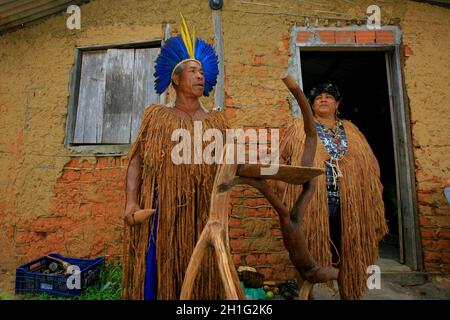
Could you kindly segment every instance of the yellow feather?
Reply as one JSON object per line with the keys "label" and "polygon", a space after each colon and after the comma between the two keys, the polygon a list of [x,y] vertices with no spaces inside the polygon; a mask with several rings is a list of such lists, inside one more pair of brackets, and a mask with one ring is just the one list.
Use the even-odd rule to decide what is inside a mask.
{"label": "yellow feather", "polygon": [[182,27],[181,30],[181,35],[186,48],[188,51],[189,52],[187,43],[187,39],[186,39],[187,37],[184,29]]}
{"label": "yellow feather", "polygon": [[189,52],[187,44],[186,35],[184,29],[181,28],[181,35],[186,48],[188,50],[188,54]]}
{"label": "yellow feather", "polygon": [[182,19],[182,23],[181,27],[182,37],[189,55],[192,59],[194,58],[194,54],[193,47],[190,35],[189,30],[187,26],[186,22],[182,14],[180,13]]}
{"label": "yellow feather", "polygon": [[195,59],[195,55],[196,43],[196,31],[194,26],[193,31],[192,41],[193,43],[192,50],[193,54],[192,58]]}

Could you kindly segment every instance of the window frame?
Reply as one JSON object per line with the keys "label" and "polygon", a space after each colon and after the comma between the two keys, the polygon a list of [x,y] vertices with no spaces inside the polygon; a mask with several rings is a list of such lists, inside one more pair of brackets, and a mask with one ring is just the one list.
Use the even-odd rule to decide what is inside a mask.
{"label": "window frame", "polygon": [[[152,40],[140,42],[123,43],[92,46],[86,46],[76,47],[74,52],[75,60],[71,73],[69,87],[68,109],[64,143],[65,148],[77,153],[89,155],[96,154],[123,155],[127,153],[131,145],[132,144],[105,144],[75,145],[73,144],[75,132],[76,119],[77,118],[79,93],[80,87],[81,75],[82,57],[84,52],[88,52],[112,49],[133,49],[156,48],[160,48],[162,45],[163,39],[155,39],[157,40]],[[164,95],[160,95],[160,100],[164,99]]]}

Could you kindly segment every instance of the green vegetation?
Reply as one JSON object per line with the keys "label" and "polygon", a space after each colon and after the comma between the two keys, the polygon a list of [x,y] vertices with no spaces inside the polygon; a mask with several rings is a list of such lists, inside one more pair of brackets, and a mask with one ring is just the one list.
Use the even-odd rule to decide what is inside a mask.
{"label": "green vegetation", "polygon": [[12,299],[11,295],[3,291],[0,291],[0,300],[10,300]]}

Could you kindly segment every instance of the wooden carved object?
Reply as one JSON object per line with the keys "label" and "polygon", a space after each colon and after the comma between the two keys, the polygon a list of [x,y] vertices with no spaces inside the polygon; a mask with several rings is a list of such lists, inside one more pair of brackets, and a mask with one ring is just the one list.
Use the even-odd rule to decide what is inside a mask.
{"label": "wooden carved object", "polygon": [[[260,171],[261,165],[247,164],[243,165],[229,164],[222,164],[219,168],[215,180],[211,199],[210,216],[191,257],[184,280],[180,297],[182,300],[191,298],[195,277],[197,276],[202,258],[207,250],[214,249],[225,293],[225,299],[237,299],[244,296],[240,287],[237,273],[231,258],[228,235],[228,215],[229,191],[233,185],[246,184],[254,187],[260,191],[275,209],[279,217],[283,240],[291,261],[300,275],[305,281],[300,291],[299,298],[303,299],[307,297],[314,284],[338,279],[338,269],[331,267],[321,267],[313,259],[308,249],[302,226],[303,214],[315,190],[315,182],[313,178],[324,173],[322,169],[312,167],[317,145],[317,135],[313,115],[305,96],[293,79],[286,74],[281,79],[294,96],[299,104],[302,112],[306,137],[304,152],[300,166],[280,165],[277,174],[270,176],[261,176]],[[268,179],[283,181],[287,183],[303,185],[302,191],[293,207],[290,211],[278,197],[267,182]],[[234,147],[228,144],[223,156],[226,156],[227,148]]]}

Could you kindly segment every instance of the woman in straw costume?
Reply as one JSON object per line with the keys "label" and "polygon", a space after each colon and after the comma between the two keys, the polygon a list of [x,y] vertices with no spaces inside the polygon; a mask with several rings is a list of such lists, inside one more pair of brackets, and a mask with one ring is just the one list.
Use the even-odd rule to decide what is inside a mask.
{"label": "woman in straw costume", "polygon": [[[384,206],[382,198],[382,188],[378,163],[366,139],[353,123],[338,118],[337,113],[341,98],[338,88],[331,84],[322,84],[315,87],[309,96],[316,123],[317,133],[319,138],[314,166],[324,168],[326,174],[318,177],[316,191],[304,215],[305,233],[309,249],[313,257],[320,265],[327,266],[336,265],[339,269],[338,283],[341,299],[359,299],[365,292],[368,274],[367,267],[375,263],[378,256],[378,244],[387,232],[387,226],[384,216]],[[302,119],[297,119],[287,130],[281,145],[281,158],[286,164],[299,165],[303,151],[305,136]],[[293,206],[301,187],[290,185],[285,187],[285,201],[289,208]]]}

